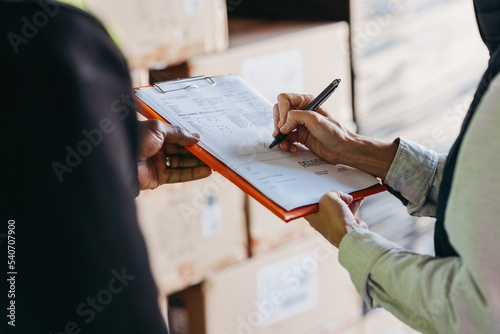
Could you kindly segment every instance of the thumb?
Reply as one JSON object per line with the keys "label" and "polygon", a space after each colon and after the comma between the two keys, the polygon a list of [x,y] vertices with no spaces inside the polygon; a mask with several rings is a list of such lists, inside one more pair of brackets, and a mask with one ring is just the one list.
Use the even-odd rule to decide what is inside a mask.
{"label": "thumb", "polygon": [[347,205],[349,206],[353,201],[353,197],[349,194],[335,190],[329,192],[328,195],[333,198],[339,199]]}

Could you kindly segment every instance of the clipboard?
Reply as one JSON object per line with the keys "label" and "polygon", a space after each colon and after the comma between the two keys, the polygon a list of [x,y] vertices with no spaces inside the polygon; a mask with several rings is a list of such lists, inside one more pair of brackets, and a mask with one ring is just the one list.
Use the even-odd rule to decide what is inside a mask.
{"label": "clipboard", "polygon": [[[261,204],[280,218],[286,222],[303,217],[318,211],[318,204],[312,204],[300,207],[290,210],[286,210],[271,200],[249,182],[207,151],[198,145],[185,148],[201,160],[214,170],[223,176]],[[162,94],[167,94],[170,92],[192,89],[201,89],[215,85],[212,77],[202,76],[186,78],[161,82],[156,83],[150,86],[134,87],[134,92],[145,87],[154,87]],[[138,112],[148,119],[157,119],[166,123],[172,124],[160,115],[143,101],[136,97],[137,107]],[[349,193],[355,199],[359,199],[385,191],[386,189],[380,182],[372,187]],[[181,84],[186,84],[179,88],[168,88],[173,84]],[[197,85],[192,83],[196,81],[205,81],[205,84]]]}

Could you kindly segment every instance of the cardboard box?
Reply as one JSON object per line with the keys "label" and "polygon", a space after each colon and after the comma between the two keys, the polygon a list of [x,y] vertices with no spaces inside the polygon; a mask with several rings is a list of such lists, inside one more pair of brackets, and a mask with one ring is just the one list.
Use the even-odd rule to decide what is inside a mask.
{"label": "cardboard box", "polygon": [[282,220],[254,199],[249,196],[248,201],[247,219],[250,247],[250,256],[256,256],[277,248],[294,240],[305,238],[316,233],[314,230],[304,218],[297,219],[287,223]]}
{"label": "cardboard box", "polygon": [[336,78],[340,78],[342,82],[337,90],[324,104],[341,122],[350,123],[353,119],[352,111],[351,80],[349,50],[349,30],[347,22],[324,23],[273,21],[242,19],[229,20],[230,38],[230,45],[228,49],[217,54],[194,56],[188,60],[189,76],[203,75],[212,76],[230,73],[242,76],[248,83],[272,102],[276,103],[277,94],[285,92],[317,95]]}
{"label": "cardboard box", "polygon": [[248,83],[272,102],[276,103],[277,94],[285,92],[317,95],[336,78],[340,78],[342,81],[337,91],[322,105],[328,109],[345,125],[353,128],[352,96],[349,50],[349,30],[347,22],[337,22],[333,23],[270,21],[245,19],[230,19],[229,24],[229,49],[219,53],[192,57],[184,64],[150,72],[151,83],[199,75],[216,76],[230,73],[242,76]]}
{"label": "cardboard box", "polygon": [[[186,312],[182,318],[186,323],[182,328],[187,328],[191,334],[249,334],[306,333],[326,323],[336,322],[339,328],[343,328],[360,318],[362,311],[362,302],[349,278],[347,271],[341,267],[337,260],[337,250],[318,234],[305,240],[296,241],[272,252],[246,260],[240,263],[209,275],[204,282],[169,297],[169,300],[175,300],[175,304]],[[170,318],[171,326],[177,320]],[[169,311],[174,306],[169,303]]]}
{"label": "cardboard box", "polygon": [[161,293],[168,294],[199,282],[208,274],[213,271],[242,260],[247,257],[247,238],[243,205],[244,197],[242,192],[219,174],[215,174],[206,179],[171,185],[164,185],[153,191],[143,191],[136,201],[140,226],[145,238],[154,277]]}
{"label": "cardboard box", "polygon": [[84,4],[103,22],[123,51],[131,67],[162,67],[181,62],[194,55],[219,51],[227,47],[228,40],[226,4],[224,0],[178,0],[162,1],[158,0],[140,1],[100,0],[84,0]]}

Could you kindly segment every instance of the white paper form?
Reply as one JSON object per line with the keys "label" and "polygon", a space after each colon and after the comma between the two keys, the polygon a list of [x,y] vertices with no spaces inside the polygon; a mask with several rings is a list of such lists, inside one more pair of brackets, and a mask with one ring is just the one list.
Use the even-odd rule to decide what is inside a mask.
{"label": "white paper form", "polygon": [[[213,78],[215,85],[211,85],[204,79],[195,82],[170,84],[162,86],[166,93],[162,93],[155,87],[140,88],[135,95],[172,124],[178,125],[191,132],[198,132],[201,136],[200,146],[205,149],[235,171],[270,199],[287,210],[318,202],[322,195],[331,190],[338,190],[348,192],[364,189],[378,183],[377,179],[366,173],[340,165],[332,165],[305,149],[296,154],[281,151],[278,147],[267,149],[273,138],[272,104],[257,92],[238,76],[228,75]],[[171,91],[191,85],[189,89]]]}

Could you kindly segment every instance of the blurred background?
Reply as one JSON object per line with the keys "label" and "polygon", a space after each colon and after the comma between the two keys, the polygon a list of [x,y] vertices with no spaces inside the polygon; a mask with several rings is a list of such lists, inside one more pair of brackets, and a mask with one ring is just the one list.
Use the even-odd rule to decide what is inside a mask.
{"label": "blurred background", "polygon": [[[342,78],[342,85],[324,105],[346,126],[364,135],[391,141],[400,136],[445,153],[453,142],[488,59],[487,49],[482,43],[477,29],[471,0],[278,0],[149,0],[145,1],[85,0],[85,5],[113,31],[129,63],[134,86],[148,85],[160,81],[199,75],[238,74],[273,102],[281,91],[317,94],[335,78]],[[369,311],[356,292],[347,273],[338,263],[336,250],[328,244],[301,219],[286,224],[222,177],[216,174],[208,179],[184,184],[163,186],[154,191],[144,191],[137,199],[139,219],[148,247],[151,264],[161,297],[159,303],[172,334],[292,333],[416,333],[384,310]],[[416,252],[433,254],[433,219],[409,217],[400,202],[386,192],[366,198],[360,213],[372,230]]]}

